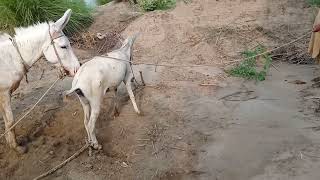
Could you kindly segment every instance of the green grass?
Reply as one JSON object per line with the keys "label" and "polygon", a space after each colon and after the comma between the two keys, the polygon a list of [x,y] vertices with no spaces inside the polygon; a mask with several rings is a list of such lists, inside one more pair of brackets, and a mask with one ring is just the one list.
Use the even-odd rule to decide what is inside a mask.
{"label": "green grass", "polygon": [[176,0],[138,0],[138,3],[141,8],[145,11],[164,10],[169,9],[175,7],[176,3]]}
{"label": "green grass", "polygon": [[315,6],[320,6],[320,0],[307,0],[310,5]]}
{"label": "green grass", "polygon": [[261,46],[260,46],[252,50],[247,50],[242,53],[243,57],[245,58],[243,62],[229,70],[228,73],[232,76],[240,77],[248,79],[253,79],[259,81],[264,81],[266,78],[267,73],[270,67],[272,60],[272,59],[269,54],[265,54],[261,56],[263,60],[263,65],[262,70],[258,71],[257,64],[257,55],[262,53],[265,52],[265,48]]}
{"label": "green grass", "polygon": [[93,22],[93,18],[91,14],[92,9],[87,6],[83,0],[0,0],[0,31],[12,33],[14,27],[27,26],[39,22],[51,21],[55,21],[61,17],[68,8],[72,9],[72,13],[71,18],[65,30],[68,35],[71,35],[82,30],[87,27]]}
{"label": "green grass", "polygon": [[98,5],[103,5],[108,3],[112,1],[113,0],[97,0]]}

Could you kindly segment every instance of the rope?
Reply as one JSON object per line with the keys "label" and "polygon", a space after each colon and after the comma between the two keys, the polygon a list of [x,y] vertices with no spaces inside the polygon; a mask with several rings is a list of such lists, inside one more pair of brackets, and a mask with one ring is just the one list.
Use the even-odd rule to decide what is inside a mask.
{"label": "rope", "polygon": [[[35,178],[34,179],[34,180],[38,180],[47,176],[53,173],[81,154],[81,153],[89,147],[89,144],[86,144],[74,154],[64,161],[50,170],[43,174]],[[106,56],[102,56],[100,57],[105,57],[116,60],[120,61],[129,62],[130,64],[139,65],[152,65],[156,66],[177,67],[196,67],[211,66],[215,66],[213,65],[182,65],[166,64],[146,63],[132,63],[131,61],[112,57]],[[29,111],[25,114],[15,123],[7,130],[6,129],[5,133],[1,134],[0,138],[1,138],[11,130],[25,117],[34,109],[45,96],[53,87],[58,81],[61,78],[58,78],[48,89],[41,97],[32,107]],[[253,58],[270,53],[277,50],[296,42],[300,40],[311,33],[312,32],[308,32],[298,38],[283,45],[265,52],[259,54],[252,57],[249,59]],[[234,60],[236,61],[240,61],[245,60],[250,58],[246,58],[244,59]]]}
{"label": "rope", "polygon": [[[189,65],[184,65],[166,64],[148,63],[134,63],[129,60],[119,59],[121,58],[116,58],[105,55],[99,55],[100,57],[104,57],[116,60],[130,63],[133,65],[145,65],[156,66],[173,67],[216,67],[216,65],[208,64],[197,65],[193,64]],[[246,60],[254,58],[270,53],[287,46],[296,42],[302,39],[306,36],[311,34],[311,32],[308,32],[304,34],[296,39],[282,45],[278,47],[264,52],[251,57],[238,59],[231,62],[237,62]],[[89,61],[91,60],[87,60],[85,62]]]}
{"label": "rope", "polygon": [[34,105],[29,109],[27,113],[26,113],[17,121],[8,129],[2,134],[0,136],[0,140],[3,137],[10,131],[22,120],[36,107],[39,103],[47,94],[53,87],[58,81],[61,78],[57,78],[54,82],[46,91]]}
{"label": "rope", "polygon": [[71,156],[67,159],[58,165],[48,171],[47,172],[40,175],[33,179],[34,180],[38,180],[43,178],[53,173],[64,166],[69,162],[76,158],[77,157],[89,147],[89,144],[88,143],[85,145],[76,152]]}
{"label": "rope", "polygon": [[23,58],[18,46],[16,41],[15,38],[10,37],[9,39],[12,43],[20,57],[20,62],[23,66],[25,76],[26,82],[27,83],[29,83],[27,74],[30,68],[30,67]]}
{"label": "rope", "polygon": [[308,32],[304,34],[296,39],[282,45],[278,47],[264,52],[248,58],[236,60],[234,61],[239,61],[246,60],[254,58],[270,53],[282,48],[294,43],[302,39],[306,36],[311,34],[313,32]]}

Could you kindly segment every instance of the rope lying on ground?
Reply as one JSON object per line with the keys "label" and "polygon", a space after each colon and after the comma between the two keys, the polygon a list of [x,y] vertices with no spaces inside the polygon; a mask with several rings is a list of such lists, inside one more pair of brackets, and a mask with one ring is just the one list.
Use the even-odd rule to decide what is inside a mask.
{"label": "rope lying on ground", "polygon": [[27,113],[26,113],[18,120],[8,129],[2,134],[0,136],[0,140],[3,137],[11,130],[22,120],[36,107],[39,103],[47,94],[54,86],[58,81],[61,78],[57,78],[54,82],[47,90],[34,105],[29,109]]}
{"label": "rope lying on ground", "polygon": [[33,179],[34,180],[38,180],[43,178],[53,173],[64,166],[69,162],[77,157],[89,147],[89,144],[88,143],[85,145],[75,153],[67,159],[58,165],[51,169],[45,173],[40,175]]}

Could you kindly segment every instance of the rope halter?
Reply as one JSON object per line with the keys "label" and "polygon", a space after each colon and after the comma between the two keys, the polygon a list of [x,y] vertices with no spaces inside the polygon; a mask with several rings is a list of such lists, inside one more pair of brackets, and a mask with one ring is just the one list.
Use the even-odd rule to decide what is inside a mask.
{"label": "rope halter", "polygon": [[[60,38],[64,36],[64,34],[62,34],[54,38],[50,32],[50,26],[48,22],[47,22],[49,29],[48,31],[50,39],[50,43],[53,47],[54,51],[60,65],[59,72],[60,72],[59,75],[61,78],[66,75],[66,71],[64,67],[61,59],[57,51],[54,40]],[[15,38],[9,37],[11,38],[9,38],[16,50],[19,55],[20,56],[19,61],[22,65],[24,70],[24,74],[26,77],[26,82],[28,83],[27,73],[31,67],[31,66],[27,64],[22,55]]]}

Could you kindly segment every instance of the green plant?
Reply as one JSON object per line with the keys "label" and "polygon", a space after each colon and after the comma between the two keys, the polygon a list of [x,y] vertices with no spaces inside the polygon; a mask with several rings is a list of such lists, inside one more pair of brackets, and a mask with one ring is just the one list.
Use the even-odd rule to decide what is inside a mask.
{"label": "green plant", "polygon": [[69,22],[64,31],[69,35],[71,35],[82,30],[87,27],[93,22],[93,18],[91,14],[92,9],[87,6],[83,0],[0,0],[0,17],[0,31],[4,31],[12,33],[14,27],[27,26],[39,22],[50,21],[54,21],[58,19],[63,15],[66,10],[70,8],[73,12]]}
{"label": "green plant", "polygon": [[319,6],[320,4],[320,0],[307,0],[309,4],[315,6]]}
{"label": "green plant", "polygon": [[176,0],[139,0],[138,3],[141,8],[146,11],[163,10],[169,9],[175,6],[176,4]]}
{"label": "green plant", "polygon": [[268,53],[261,55],[264,64],[263,65],[262,70],[258,71],[257,68],[257,61],[258,55],[264,52],[265,52],[265,48],[261,46],[259,46],[253,50],[247,50],[242,53],[242,54],[245,58],[243,62],[229,70],[228,73],[233,76],[240,77],[248,79],[254,79],[258,81],[262,81],[265,80],[266,76],[271,64],[272,60],[272,59]]}
{"label": "green plant", "polygon": [[108,3],[112,1],[113,0],[97,0],[98,5],[103,5]]}

